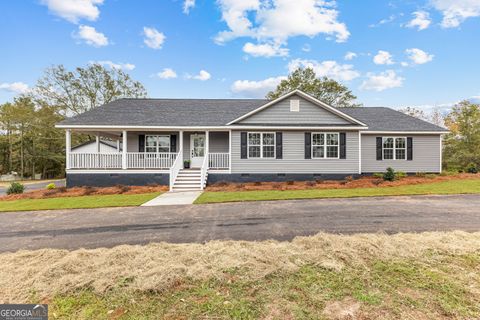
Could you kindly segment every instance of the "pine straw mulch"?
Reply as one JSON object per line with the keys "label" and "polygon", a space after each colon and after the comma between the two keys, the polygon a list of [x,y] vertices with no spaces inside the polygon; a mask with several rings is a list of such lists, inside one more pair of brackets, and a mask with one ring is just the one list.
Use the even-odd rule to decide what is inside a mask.
{"label": "pine straw mulch", "polygon": [[[123,245],[112,248],[80,249],[72,251],[55,249],[23,250],[13,253],[0,253],[0,303],[27,303],[33,292],[40,299],[88,288],[100,294],[119,286],[126,286],[122,289],[146,292],[162,292],[187,279],[196,280],[215,279],[228,281],[229,273],[225,270],[242,270],[241,276],[245,279],[259,280],[277,272],[294,272],[307,265],[313,265],[339,272],[345,268],[367,268],[374,260],[411,259],[432,266],[442,264],[436,259],[468,254],[478,254],[480,246],[480,233],[470,233],[459,231],[452,232],[428,232],[419,234],[409,233],[391,235],[381,234],[360,234],[347,236],[321,233],[311,237],[296,237],[291,242],[267,241],[256,242],[238,241],[213,241],[203,244],[182,244],[154,243],[146,245]],[[451,270],[452,274],[461,274],[472,287],[464,289],[480,295],[478,274],[466,274],[461,270]],[[124,283],[123,279],[130,279],[128,283]]]}
{"label": "pine straw mulch", "polygon": [[473,179],[480,179],[480,174],[475,174],[461,173],[452,175],[436,175],[414,176],[409,176],[396,180],[392,182],[370,176],[361,177],[357,179],[349,178],[345,180],[323,180],[319,179],[315,181],[296,181],[274,182],[235,183],[224,182],[220,182],[207,186],[206,191],[219,192],[248,191],[275,190],[293,190],[316,189],[341,189],[364,188],[387,187],[433,183],[452,180]]}
{"label": "pine straw mulch", "polygon": [[120,185],[112,187],[76,187],[70,188],[60,187],[48,190],[46,189],[32,191],[21,194],[14,194],[0,197],[0,201],[4,201],[26,199],[40,199],[64,197],[73,197],[95,195],[136,194],[152,193],[157,192],[163,192],[168,191],[168,186],[153,185],[147,186],[129,186]]}

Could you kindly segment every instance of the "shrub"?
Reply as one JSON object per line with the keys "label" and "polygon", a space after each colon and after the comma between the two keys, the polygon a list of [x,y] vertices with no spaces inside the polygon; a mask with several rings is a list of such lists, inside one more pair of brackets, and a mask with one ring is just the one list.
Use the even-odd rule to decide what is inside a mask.
{"label": "shrub", "polygon": [[290,185],[294,185],[295,182],[291,180],[285,182],[287,183],[285,184]]}
{"label": "shrub", "polygon": [[282,189],[282,184],[278,182],[276,182],[272,184],[272,187],[275,189]]}
{"label": "shrub", "polygon": [[67,191],[67,188],[63,186],[56,189],[57,190],[61,193],[63,193]]}
{"label": "shrub", "polygon": [[399,171],[395,173],[395,179],[401,179],[407,177],[407,174],[405,172]]}
{"label": "shrub", "polygon": [[55,183],[48,183],[50,184],[46,185],[46,189],[49,190],[55,189],[56,187]]}
{"label": "shrub", "polygon": [[257,182],[254,182],[254,186],[260,186],[263,184],[259,181],[255,181]]}
{"label": "shrub", "polygon": [[435,174],[427,174],[426,173],[425,178],[429,179],[433,179],[437,177],[437,175]]}
{"label": "shrub", "polygon": [[24,192],[25,188],[26,187],[22,184],[17,182],[12,182],[8,188],[7,187],[6,193],[7,195],[14,194],[21,194]]}
{"label": "shrub", "polygon": [[219,181],[215,183],[214,186],[217,187],[224,187],[228,185],[229,183],[225,181]]}
{"label": "shrub", "polygon": [[372,175],[374,178],[383,179],[383,175],[385,174],[382,173],[375,173]]}
{"label": "shrub", "polygon": [[119,185],[115,186],[119,189],[119,193],[123,194],[124,193],[128,192],[130,189],[130,187],[129,186],[121,185]]}
{"label": "shrub", "polygon": [[322,179],[316,179],[315,182],[317,184],[323,184],[324,182],[324,180]]}
{"label": "shrub", "polygon": [[354,180],[353,176],[347,176],[345,179],[346,182],[352,182]]}
{"label": "shrub", "polygon": [[388,167],[383,175],[383,179],[386,181],[394,181],[395,179],[395,172],[393,168],[389,167]]}
{"label": "shrub", "polygon": [[478,169],[475,163],[469,163],[465,169],[465,170],[467,173],[476,174],[478,173]]}
{"label": "shrub", "polygon": [[426,175],[426,173],[424,172],[416,172],[415,176],[418,177],[425,177]]}
{"label": "shrub", "polygon": [[90,195],[97,191],[97,189],[93,187],[89,186],[85,186],[87,187],[84,187],[84,190],[83,195]]}
{"label": "shrub", "polygon": [[305,182],[306,186],[311,187],[315,186],[316,184],[316,182],[314,181],[307,181]]}

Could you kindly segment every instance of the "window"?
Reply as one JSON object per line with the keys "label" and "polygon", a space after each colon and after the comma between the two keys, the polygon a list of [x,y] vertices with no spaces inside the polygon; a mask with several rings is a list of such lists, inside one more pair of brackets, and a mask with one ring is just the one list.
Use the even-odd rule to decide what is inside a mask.
{"label": "window", "polygon": [[290,111],[293,112],[299,112],[300,110],[300,100],[296,100],[292,99],[291,101],[290,99]]}
{"label": "window", "polygon": [[146,135],[145,138],[145,152],[150,153],[166,153],[170,152],[170,135]]}
{"label": "window", "polygon": [[339,133],[312,133],[312,158],[326,158],[339,159]]}
{"label": "window", "polygon": [[248,133],[248,158],[275,158],[275,133]]}
{"label": "window", "polygon": [[383,137],[383,160],[406,160],[406,137],[396,137],[398,138],[390,137]]}

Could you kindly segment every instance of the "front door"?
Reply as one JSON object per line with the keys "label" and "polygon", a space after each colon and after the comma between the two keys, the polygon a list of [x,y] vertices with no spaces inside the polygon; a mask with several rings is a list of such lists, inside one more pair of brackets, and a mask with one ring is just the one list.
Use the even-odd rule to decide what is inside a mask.
{"label": "front door", "polygon": [[193,134],[190,136],[191,154],[191,167],[194,168],[199,168],[202,166],[205,154],[205,134]]}

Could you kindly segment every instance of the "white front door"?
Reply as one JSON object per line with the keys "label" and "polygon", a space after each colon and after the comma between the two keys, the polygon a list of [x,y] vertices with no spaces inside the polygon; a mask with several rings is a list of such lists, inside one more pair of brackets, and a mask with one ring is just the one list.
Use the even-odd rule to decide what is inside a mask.
{"label": "white front door", "polygon": [[191,162],[191,167],[194,168],[199,168],[202,166],[205,154],[205,134],[192,134],[190,137]]}

